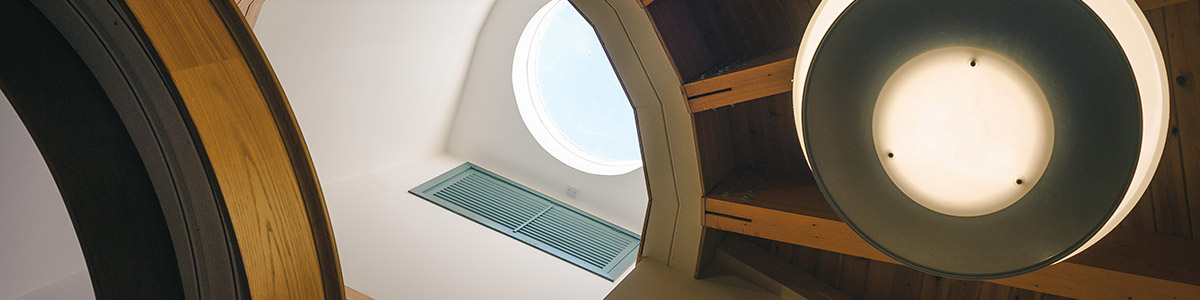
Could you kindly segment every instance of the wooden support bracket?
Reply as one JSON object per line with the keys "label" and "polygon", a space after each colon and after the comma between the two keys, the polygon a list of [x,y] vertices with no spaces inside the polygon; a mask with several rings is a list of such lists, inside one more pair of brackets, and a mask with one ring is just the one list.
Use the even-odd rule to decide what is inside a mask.
{"label": "wooden support bracket", "polygon": [[[798,46],[773,52],[746,62],[734,65],[683,85],[684,94],[688,99],[690,109],[693,113],[753,100],[791,91]],[[1140,7],[1144,11],[1196,0],[1136,0]],[[650,1],[644,1],[645,6]]]}
{"label": "wooden support bracket", "polygon": [[746,62],[722,71],[719,75],[698,80],[684,85],[683,89],[688,99],[690,108],[693,113],[730,105],[791,91],[795,62],[795,57],[798,49],[794,47],[777,51],[767,55]]}
{"label": "wooden support bracket", "polygon": [[[1129,230],[1117,229],[1087,251],[1069,260],[1028,274],[989,282],[1068,297],[1086,299],[1200,299],[1200,259],[1195,254],[1200,252],[1200,247],[1188,240]],[[772,209],[749,204],[742,201],[709,197],[705,199],[706,205],[705,227],[770,239],[813,248],[899,264],[863,241],[844,223],[839,220],[812,216],[806,214]]]}

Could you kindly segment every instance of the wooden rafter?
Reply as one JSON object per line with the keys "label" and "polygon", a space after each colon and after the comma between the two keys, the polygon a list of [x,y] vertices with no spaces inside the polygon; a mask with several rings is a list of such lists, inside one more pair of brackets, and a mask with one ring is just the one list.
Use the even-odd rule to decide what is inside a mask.
{"label": "wooden rafter", "polygon": [[697,112],[735,104],[746,101],[791,91],[792,87],[792,80],[798,48],[793,47],[781,50],[732,67],[715,76],[698,80],[684,85],[683,89],[689,100],[689,106],[692,112]]}
{"label": "wooden rafter", "polygon": [[347,286],[345,287],[346,295],[346,300],[375,300],[375,299],[361,292]]}
{"label": "wooden rafter", "polygon": [[[814,11],[818,0],[770,2],[723,0],[693,2],[663,0],[650,3],[643,1],[679,77],[685,82],[680,86],[693,119],[703,185],[710,194],[701,199],[705,211],[703,222],[707,232],[731,232],[823,250],[885,262],[878,265],[893,266],[896,262],[867,244],[836,216],[809,175],[797,146],[790,96],[798,39],[809,20],[799,16]],[[1187,299],[1200,298],[1200,204],[1200,176],[1183,176],[1187,173],[1200,173],[1200,123],[1195,115],[1200,111],[1195,73],[1200,65],[1200,42],[1200,4],[1195,0],[1136,0],[1155,30],[1170,69],[1173,108],[1167,150],[1150,187],[1135,210],[1120,227],[1096,245],[1069,260],[1026,275],[992,281],[985,286],[1007,285],[1028,293],[1036,292],[1079,298],[1166,298]],[[780,183],[753,184],[740,179],[748,169],[759,174],[801,173]],[[739,188],[730,188],[726,180],[747,183]],[[940,288],[927,285],[915,288],[923,293]],[[716,247],[701,246],[701,265],[708,250]],[[826,282],[844,282],[846,278],[820,278]]]}
{"label": "wooden rafter", "polygon": [[[685,95],[689,100],[689,106],[693,112],[702,111],[735,104],[791,91],[797,48],[793,47],[774,52],[754,59],[718,70],[714,73],[686,83],[683,87]],[[1136,0],[1144,12],[1146,11],[1195,0]]]}
{"label": "wooden rafter", "polygon": [[1136,2],[1144,12],[1145,11],[1151,10],[1168,6],[1195,0],[1136,0]]}
{"label": "wooden rafter", "polygon": [[[1200,258],[1194,255],[1200,252],[1200,246],[1189,240],[1117,228],[1103,240],[1072,259],[1029,274],[990,281],[1007,286],[1082,299],[1190,299],[1200,295]],[[815,186],[791,187],[788,191],[770,190],[757,191],[763,196],[749,200],[740,199],[744,194],[732,194],[728,196],[709,196],[703,201],[706,208],[704,223],[706,227],[804,246],[897,264],[894,260],[867,244],[831,211]],[[767,197],[771,193],[789,193],[795,197]],[[789,199],[786,203],[765,203],[771,199]]]}

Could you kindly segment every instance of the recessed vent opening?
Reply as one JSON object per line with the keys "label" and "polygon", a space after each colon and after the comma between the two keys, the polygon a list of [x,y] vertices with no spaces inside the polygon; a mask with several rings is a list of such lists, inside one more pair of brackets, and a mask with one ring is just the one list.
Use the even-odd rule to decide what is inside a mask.
{"label": "recessed vent opening", "polygon": [[411,190],[411,193],[474,221],[610,280],[614,279],[630,266],[634,260],[639,238],[636,234],[547,196],[470,163],[466,163]]}

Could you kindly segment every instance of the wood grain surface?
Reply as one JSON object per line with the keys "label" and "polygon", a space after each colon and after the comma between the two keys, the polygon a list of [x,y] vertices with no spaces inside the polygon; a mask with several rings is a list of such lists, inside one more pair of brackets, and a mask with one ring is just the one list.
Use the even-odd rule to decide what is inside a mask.
{"label": "wood grain surface", "polygon": [[347,286],[345,287],[346,295],[346,300],[375,300],[375,299],[363,293],[351,288]]}
{"label": "wood grain surface", "polygon": [[127,5],[140,24],[170,75],[203,145],[233,225],[252,298],[261,299],[344,299],[335,247],[316,179],[294,119],[266,61],[232,1],[182,0],[176,1],[128,0]]}
{"label": "wood grain surface", "polygon": [[[676,1],[665,1],[646,7],[656,19],[664,43],[674,59],[681,78],[685,80],[684,91],[694,112],[735,104],[792,90],[791,75],[794,68],[799,35],[791,35],[798,29],[801,33],[819,1],[794,0],[768,4],[755,2],[741,2],[730,4],[712,4],[720,1],[708,1],[703,4],[680,8],[683,4],[668,4]],[[1185,0],[1137,0],[1157,30],[1164,24],[1150,16],[1153,11],[1189,1]],[[770,22],[770,14],[760,14],[764,11],[785,11],[789,14],[804,18],[778,18],[784,21]],[[1173,22],[1189,22],[1187,14],[1178,16]],[[780,41],[791,42],[788,47],[779,45]],[[777,49],[763,55],[762,49]],[[1184,30],[1188,24],[1174,23]],[[687,51],[671,51],[671,49],[687,49]],[[768,43],[756,43],[752,41],[771,41]],[[746,58],[752,53],[758,53],[752,58]],[[740,49],[759,49],[752,52]],[[722,37],[724,34],[737,37]],[[707,48],[699,45],[714,45]]]}
{"label": "wood grain surface", "polygon": [[[1200,295],[1200,285],[1196,285],[1197,248],[1191,241],[1142,235],[1132,231],[1118,229],[1088,251],[1075,258],[1026,275],[988,281],[1022,289],[1082,299],[1192,299]],[[749,205],[736,201],[708,198],[705,205],[709,212],[705,218],[706,227],[782,242],[875,261],[896,264],[896,268],[908,269],[866,243],[841,221]],[[839,268],[843,269],[825,281],[834,283],[852,296],[863,297],[870,287],[883,288],[884,284],[867,286],[867,281],[871,280],[869,263],[865,261],[839,261]],[[1153,254],[1137,250],[1140,248],[1157,250]],[[938,299],[961,299],[970,297],[947,297]]]}
{"label": "wood grain surface", "polygon": [[[810,176],[803,161],[788,161],[783,158],[796,156],[783,140],[797,139],[794,125],[775,120],[792,117],[790,110],[778,103],[790,104],[790,83],[773,77],[794,58],[775,54],[795,47],[808,16],[820,1],[813,0],[755,1],[697,1],[657,0],[646,6],[683,82],[681,89],[694,113],[697,149],[706,192],[705,227],[772,239],[764,247],[808,250],[782,250],[775,254],[811,253],[812,261],[792,262],[853,296],[877,299],[896,292],[906,299],[974,298],[1058,298],[1062,296],[1086,298],[1125,298],[1200,297],[1200,275],[1192,269],[1200,269],[1195,253],[1200,252],[1200,155],[1200,69],[1200,3],[1194,0],[1137,0],[1158,39],[1168,64],[1172,109],[1165,151],[1152,183],[1136,207],[1115,232],[1087,251],[1067,262],[1031,274],[983,283],[966,283],[922,274],[903,266],[886,263],[891,260],[869,246],[839,222],[815,187],[808,188],[803,178],[780,184],[791,192],[763,191],[751,195],[745,186],[725,197],[726,189],[745,172],[763,173],[796,171],[797,177]],[[809,204],[794,197],[816,197],[820,200]],[[866,264],[845,257],[870,258]],[[755,210],[752,215],[737,214]],[[730,209],[741,204],[747,208]]]}
{"label": "wood grain surface", "polygon": [[257,19],[262,6],[266,0],[234,0],[236,5],[246,21],[249,26],[252,27],[256,24]]}

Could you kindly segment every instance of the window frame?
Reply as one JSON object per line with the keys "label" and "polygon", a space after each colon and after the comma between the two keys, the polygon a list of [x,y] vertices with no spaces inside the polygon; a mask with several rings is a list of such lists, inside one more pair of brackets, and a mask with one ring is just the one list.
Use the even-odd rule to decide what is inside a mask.
{"label": "window frame", "polygon": [[593,175],[621,175],[629,173],[642,167],[642,160],[617,160],[598,156],[582,148],[565,135],[551,117],[542,98],[536,70],[536,58],[540,51],[540,42],[543,38],[549,15],[563,5],[571,5],[567,0],[552,0],[538,10],[524,29],[518,42],[513,61],[512,77],[513,89],[521,119],[539,145],[555,158],[573,168]]}

